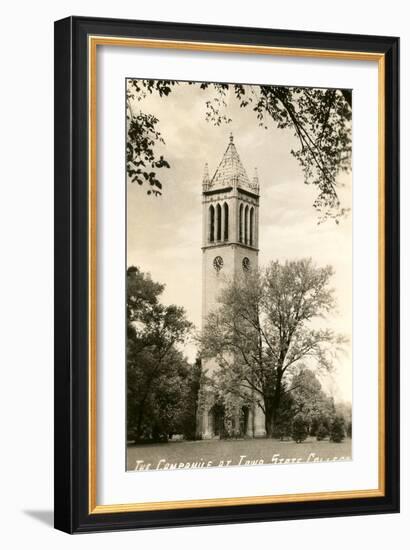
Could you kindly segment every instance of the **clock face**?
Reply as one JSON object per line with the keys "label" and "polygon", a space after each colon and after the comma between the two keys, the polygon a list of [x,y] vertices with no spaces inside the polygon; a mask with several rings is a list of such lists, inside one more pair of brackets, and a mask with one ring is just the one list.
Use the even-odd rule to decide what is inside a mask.
{"label": "clock face", "polygon": [[216,270],[219,271],[222,269],[223,265],[223,258],[220,256],[216,256],[213,261],[213,265]]}
{"label": "clock face", "polygon": [[248,257],[244,257],[242,261],[242,266],[244,271],[249,271],[250,267],[250,261]]}

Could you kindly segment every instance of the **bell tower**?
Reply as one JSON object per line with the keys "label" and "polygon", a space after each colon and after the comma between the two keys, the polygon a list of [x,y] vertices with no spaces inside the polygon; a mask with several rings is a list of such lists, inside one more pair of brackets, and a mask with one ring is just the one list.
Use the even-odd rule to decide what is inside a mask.
{"label": "bell tower", "polygon": [[[252,181],[248,176],[241,161],[231,133],[224,155],[211,179],[207,163],[205,166],[202,187],[203,220],[202,243],[202,324],[204,328],[209,313],[218,306],[218,296],[228,281],[232,281],[238,274],[258,268],[259,220],[259,183],[256,168]],[[217,436],[216,424],[221,422],[212,417],[212,410],[207,409],[200,420],[199,432],[204,439]],[[203,367],[210,377],[217,366],[213,359],[203,360]]]}
{"label": "bell tower", "polygon": [[259,208],[259,184],[256,169],[252,182],[248,177],[240,159],[231,133],[227,148],[212,178],[209,177],[208,165],[205,166],[202,188],[203,220],[203,238],[202,249],[203,253],[202,292],[202,319],[204,325],[209,312],[217,306],[218,294],[228,280],[232,280],[236,274],[256,268],[258,264]]}

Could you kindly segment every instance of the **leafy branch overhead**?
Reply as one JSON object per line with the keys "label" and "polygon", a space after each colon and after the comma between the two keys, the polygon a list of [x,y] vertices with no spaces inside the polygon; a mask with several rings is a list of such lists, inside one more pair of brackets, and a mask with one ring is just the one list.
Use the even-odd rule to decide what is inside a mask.
{"label": "leafy branch overhead", "polygon": [[[254,112],[256,123],[267,130],[273,123],[278,129],[291,131],[299,144],[289,151],[297,160],[303,171],[305,184],[317,187],[317,195],[313,205],[317,212],[319,222],[332,218],[338,223],[339,218],[345,214],[346,210],[340,202],[337,178],[341,172],[348,172],[351,168],[351,136],[352,96],[350,90],[323,89],[254,85],[201,83],[189,82],[183,85],[198,86],[200,90],[207,92],[204,103],[206,120],[213,125],[229,124],[231,120],[226,111],[229,100],[234,99],[242,109],[249,109]],[[131,79],[128,83],[127,96],[128,106],[127,173],[132,182],[149,185],[148,193],[158,195],[162,194],[162,185],[157,174],[159,169],[171,167],[163,155],[156,155],[155,145],[165,143],[158,127],[159,121],[155,116],[145,113],[140,109],[135,113],[135,105],[149,95],[156,94],[162,98],[170,95],[174,87],[180,84],[176,81]]]}
{"label": "leafy branch overhead", "polygon": [[139,111],[135,114],[132,105],[132,101],[135,97],[140,102],[148,94],[156,93],[161,97],[169,95],[174,82],[147,80],[130,80],[127,92],[127,140],[126,151],[127,173],[132,182],[141,185],[145,184],[149,185],[148,194],[160,195],[162,191],[162,185],[157,176],[157,169],[170,167],[169,163],[164,159],[163,155],[157,156],[154,149],[156,144],[165,142],[157,126],[159,121],[155,116]]}

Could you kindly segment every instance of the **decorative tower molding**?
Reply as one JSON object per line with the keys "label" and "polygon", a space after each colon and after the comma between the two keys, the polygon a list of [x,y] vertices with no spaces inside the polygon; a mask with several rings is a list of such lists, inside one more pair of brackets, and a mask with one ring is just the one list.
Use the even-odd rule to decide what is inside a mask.
{"label": "decorative tower molding", "polygon": [[259,184],[259,178],[257,169],[255,166],[254,170],[254,174],[252,182],[252,186],[256,194],[257,193],[259,196],[259,189],[260,191]]}
{"label": "decorative tower molding", "polygon": [[203,186],[203,190],[207,190],[209,186],[210,182],[209,174],[208,163],[205,163],[203,179],[202,184]]}

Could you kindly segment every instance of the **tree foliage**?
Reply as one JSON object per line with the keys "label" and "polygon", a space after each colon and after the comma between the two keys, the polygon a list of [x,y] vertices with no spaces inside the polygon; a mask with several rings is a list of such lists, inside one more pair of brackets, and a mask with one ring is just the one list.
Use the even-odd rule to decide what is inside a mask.
{"label": "tree foliage", "polygon": [[336,405],[335,409],[336,411],[336,415],[343,419],[344,424],[345,428],[346,436],[352,438],[352,408],[350,403],[341,402]]}
{"label": "tree foliage", "polygon": [[300,443],[305,440],[308,436],[309,432],[309,425],[307,420],[301,413],[295,414],[292,424],[292,437],[296,443]]}
{"label": "tree foliage", "polygon": [[250,272],[228,283],[219,297],[218,308],[209,314],[202,336],[202,353],[204,358],[215,358],[218,365],[216,384],[224,394],[234,394],[245,400],[251,395],[256,396],[257,402],[265,414],[267,436],[273,437],[284,393],[297,369],[303,361],[307,360],[318,369],[331,370],[335,356],[346,339],[330,330],[315,327],[317,320],[332,311],[335,306],[333,292],[329,285],[333,271],[329,266],[322,268],[315,266],[310,258],[286,263],[272,262],[265,270]]}
{"label": "tree foliage", "polygon": [[191,390],[191,379],[194,375],[191,367],[177,346],[186,340],[193,326],[187,319],[183,308],[173,305],[165,306],[158,300],[165,287],[151,280],[149,276],[135,267],[130,267],[127,271],[127,422],[129,439],[138,440],[142,439],[163,440],[171,433],[180,432],[184,422],[183,417],[185,412],[182,406]]}
{"label": "tree foliage", "polygon": [[329,430],[326,426],[325,424],[321,423],[318,427],[316,433],[316,437],[318,441],[321,441],[327,438],[329,434]]}
{"label": "tree foliage", "polygon": [[292,396],[293,400],[292,407],[296,414],[302,414],[308,423],[310,435],[316,436],[322,426],[321,435],[324,433],[323,429],[328,432],[332,421],[335,415],[335,407],[333,398],[327,395],[323,390],[320,382],[314,372],[303,367],[293,378],[290,384],[292,391]]}
{"label": "tree foliage", "polygon": [[293,419],[297,416],[302,417],[306,424],[309,436],[317,436],[318,440],[322,440],[329,435],[330,427],[336,414],[336,410],[333,398],[325,393],[317,376],[313,371],[307,368],[302,364],[299,371],[297,369],[292,378],[282,385],[281,398],[280,405],[276,417],[276,421],[274,431],[274,436],[282,439],[292,436]]}
{"label": "tree foliage", "polygon": [[330,441],[338,443],[342,442],[345,437],[345,422],[343,417],[338,415],[336,415],[332,423],[330,431]]}
{"label": "tree foliage", "polygon": [[[305,183],[317,187],[317,195],[313,205],[318,213],[319,222],[332,217],[337,222],[346,212],[339,199],[337,178],[339,174],[351,170],[351,109],[352,99],[351,90],[324,89],[254,85],[205,83],[187,82],[192,86],[197,86],[206,93],[205,100],[205,119],[215,126],[232,122],[226,113],[228,93],[232,90],[232,95],[242,109],[251,110],[255,115],[255,123],[266,129],[273,124],[279,129],[291,131],[297,140],[298,146],[291,149],[290,153],[296,158],[303,172]],[[141,111],[134,113],[131,104],[142,100],[148,95],[156,94],[160,97],[169,96],[178,82],[163,80],[142,80],[132,79],[128,81],[128,107],[127,171],[131,180],[141,184],[148,183],[150,187],[148,191],[161,194],[162,185],[156,174],[156,169],[170,166],[161,154],[158,158],[154,150],[156,143],[164,143],[161,133],[157,129],[158,119]]]}
{"label": "tree foliage", "polygon": [[158,129],[158,119],[152,115],[139,110],[135,113],[131,106],[131,102],[135,97],[140,101],[148,94],[156,93],[161,97],[169,95],[171,88],[176,82],[152,80],[138,80],[134,79],[129,82],[127,93],[127,135],[126,154],[127,174],[131,181],[141,185],[145,184],[149,186],[147,194],[161,195],[162,185],[157,176],[157,170],[163,168],[170,168],[169,164],[162,155],[156,156],[155,147],[158,143],[165,143],[161,133]]}
{"label": "tree foliage", "polygon": [[178,420],[179,430],[178,430],[187,440],[193,440],[197,438],[197,420],[199,407],[200,391],[203,378],[202,377],[202,365],[200,357],[198,357],[193,365],[190,367],[183,385],[183,398],[180,404],[180,411]]}

